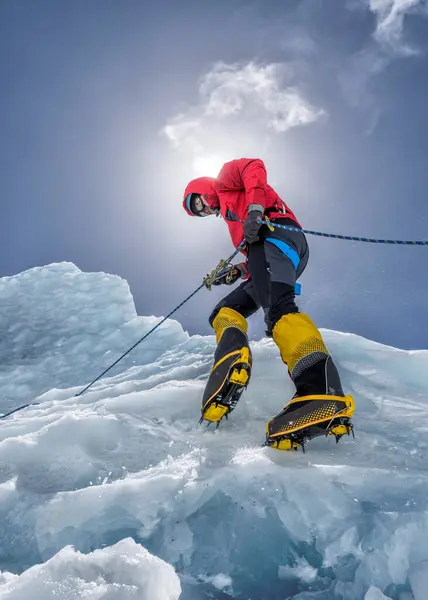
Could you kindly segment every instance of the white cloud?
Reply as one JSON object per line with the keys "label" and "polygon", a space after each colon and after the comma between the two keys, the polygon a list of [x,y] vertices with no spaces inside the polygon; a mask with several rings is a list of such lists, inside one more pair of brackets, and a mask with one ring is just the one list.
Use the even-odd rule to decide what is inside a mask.
{"label": "white cloud", "polygon": [[164,133],[175,146],[179,146],[182,139],[184,138],[189,139],[194,139],[197,143],[197,133],[200,126],[200,121],[196,118],[190,118],[185,115],[180,114],[172,119],[164,128]]}
{"label": "white cloud", "polygon": [[404,39],[404,23],[406,15],[410,13],[423,13],[428,6],[428,0],[359,0],[359,5],[353,0],[348,0],[347,7],[353,10],[358,8],[372,11],[376,19],[376,23],[372,38],[349,62],[345,71],[341,74],[340,78],[346,97],[352,105],[370,109],[371,117],[367,130],[369,134],[374,129],[381,113],[381,109],[372,90],[372,81],[381,73],[398,57],[417,55],[417,49]]}
{"label": "white cloud", "polygon": [[377,23],[375,33],[375,37],[377,41],[399,51],[407,53],[413,53],[409,46],[403,44],[402,39],[405,15],[413,10],[420,9],[427,6],[426,0],[369,0],[369,8],[376,15]]}
{"label": "white cloud", "polygon": [[282,83],[283,78],[291,79],[292,73],[283,65],[276,64],[260,65],[253,63],[242,66],[219,63],[204,78],[200,87],[200,94],[204,101],[204,111],[207,116],[212,116],[221,118],[240,113],[248,109],[266,121],[267,126],[278,132],[284,132],[292,128],[309,124],[316,121],[324,115],[324,111],[316,108],[306,101],[298,90],[291,86],[283,88]]}
{"label": "white cloud", "polygon": [[215,152],[225,145],[233,146],[235,152],[240,151],[236,139],[226,144],[226,138],[231,127],[243,133],[237,136],[244,141],[248,152],[248,131],[259,137],[267,132],[283,133],[293,128],[311,124],[326,116],[325,111],[312,105],[292,82],[294,77],[292,69],[282,64],[259,64],[252,62],[245,64],[227,64],[220,62],[201,78],[198,89],[198,103],[191,107],[186,111],[171,118],[162,131],[173,145],[193,152],[195,159],[201,161],[201,154],[213,148]]}

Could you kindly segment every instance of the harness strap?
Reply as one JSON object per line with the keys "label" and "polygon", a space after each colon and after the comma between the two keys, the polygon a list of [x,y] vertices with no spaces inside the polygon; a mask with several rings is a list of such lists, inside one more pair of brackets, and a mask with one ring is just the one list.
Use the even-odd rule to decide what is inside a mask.
{"label": "harness strap", "polygon": [[273,238],[266,238],[266,241],[271,243],[278,247],[283,253],[285,255],[290,259],[293,264],[295,269],[297,270],[299,264],[301,259],[298,253],[290,245],[283,241]]}

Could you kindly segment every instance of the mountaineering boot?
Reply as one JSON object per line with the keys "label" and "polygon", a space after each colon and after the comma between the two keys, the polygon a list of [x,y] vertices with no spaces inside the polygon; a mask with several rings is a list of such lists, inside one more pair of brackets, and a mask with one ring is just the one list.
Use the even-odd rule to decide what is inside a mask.
{"label": "mountaineering boot", "polygon": [[242,393],[248,384],[251,373],[252,359],[247,334],[248,325],[245,318],[235,310],[223,306],[213,321],[213,325],[216,335],[217,346],[214,357],[214,364],[204,391],[202,402],[202,415],[200,421],[217,422],[217,427],[222,418],[230,413],[235,407]]}
{"label": "mountaineering boot", "polygon": [[290,375],[296,387],[296,394],[280,413],[271,419],[266,426],[267,435],[265,445],[282,450],[296,450],[300,447],[304,448],[305,442],[319,435],[334,435],[337,441],[345,434],[353,433],[353,427],[350,419],[354,413],[355,407],[353,398],[343,392],[338,371],[323,341],[320,333],[308,315],[301,313],[293,313],[282,316],[273,329],[273,337],[280,350],[282,360],[288,367]]}

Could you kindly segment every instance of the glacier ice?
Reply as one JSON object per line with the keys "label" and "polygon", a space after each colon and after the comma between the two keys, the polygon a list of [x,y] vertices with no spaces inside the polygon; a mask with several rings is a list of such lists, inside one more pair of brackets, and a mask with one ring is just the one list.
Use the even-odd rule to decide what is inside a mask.
{"label": "glacier ice", "polygon": [[[62,263],[30,270],[17,276],[0,279],[0,413],[26,402],[39,403],[0,421],[0,598],[22,599],[30,588],[45,598],[56,597],[64,581],[70,592],[93,598],[131,598],[134,585],[142,597],[188,600],[237,598],[241,600],[425,600],[428,581],[428,414],[428,351],[402,351],[352,335],[324,330],[325,340],[338,364],[346,391],[356,397],[355,440],[315,439],[305,453],[284,453],[262,447],[266,422],[294,392],[274,342],[266,338],[252,344],[254,366],[252,382],[229,421],[214,432],[198,425],[201,395],[215,348],[214,336],[189,336],[176,320],[168,320],[111,372],[79,398],[76,394],[161,319],[137,316],[128,284],[115,275],[83,273],[72,264]],[[182,301],[171,293],[172,306]]]}
{"label": "glacier ice", "polygon": [[132,539],[124,539],[109,548],[99,549],[86,555],[77,552],[70,546],[66,546],[44,564],[31,567],[20,576],[9,577],[8,582],[0,588],[2,600],[42,600],[58,597],[64,600],[76,600],[83,598],[117,600],[131,599],[142,600],[178,600],[181,592],[180,581],[172,566],[152,555],[140,545],[136,544]]}
{"label": "glacier ice", "polygon": [[370,586],[370,587],[365,596],[364,600],[388,600],[387,596],[384,595],[380,589],[373,586]]}

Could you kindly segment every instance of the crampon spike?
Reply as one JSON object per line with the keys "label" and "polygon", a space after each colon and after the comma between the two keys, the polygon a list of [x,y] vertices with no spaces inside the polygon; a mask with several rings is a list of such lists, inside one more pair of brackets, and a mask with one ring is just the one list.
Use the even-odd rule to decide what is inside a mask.
{"label": "crampon spike", "polygon": [[[300,447],[305,454],[305,447],[306,439],[293,439],[285,436],[282,438],[278,439],[271,439],[268,437],[262,445],[262,447],[272,447],[287,451],[298,451]],[[284,446],[283,442],[287,442]]]}
{"label": "crampon spike", "polygon": [[[355,435],[354,430],[352,423],[345,423],[346,433],[348,436],[352,434],[353,439],[355,439]],[[340,433],[342,434],[337,434],[335,435],[336,441],[337,444],[341,438],[342,436],[343,438],[344,433]]]}

